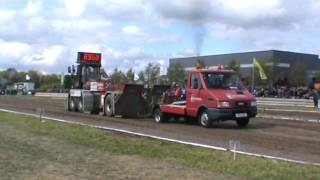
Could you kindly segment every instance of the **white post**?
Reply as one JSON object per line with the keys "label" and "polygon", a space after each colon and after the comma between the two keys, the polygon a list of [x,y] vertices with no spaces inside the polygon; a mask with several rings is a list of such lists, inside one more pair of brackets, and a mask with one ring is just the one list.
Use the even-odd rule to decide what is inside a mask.
{"label": "white post", "polygon": [[236,160],[236,143],[234,143],[234,149],[233,147],[234,153],[234,160]]}

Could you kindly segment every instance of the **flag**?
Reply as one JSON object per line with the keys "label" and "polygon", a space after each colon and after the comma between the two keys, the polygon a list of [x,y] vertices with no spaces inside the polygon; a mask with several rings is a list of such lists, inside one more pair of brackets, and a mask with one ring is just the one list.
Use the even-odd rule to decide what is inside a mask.
{"label": "flag", "polygon": [[31,78],[27,73],[25,79],[27,80],[25,81],[30,81],[31,79]]}
{"label": "flag", "polygon": [[260,77],[262,80],[266,80],[267,78],[266,74],[265,74],[264,70],[261,65],[259,61],[255,58],[253,58],[253,62],[254,66],[256,66],[257,67],[259,71]]}

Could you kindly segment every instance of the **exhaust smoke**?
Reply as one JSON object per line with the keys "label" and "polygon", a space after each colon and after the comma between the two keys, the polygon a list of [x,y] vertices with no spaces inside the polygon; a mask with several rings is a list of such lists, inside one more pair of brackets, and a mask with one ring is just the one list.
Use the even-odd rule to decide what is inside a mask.
{"label": "exhaust smoke", "polygon": [[196,27],[192,27],[194,28],[194,43],[196,56],[200,56],[201,54],[202,47],[204,42],[204,39],[206,35],[206,29],[204,25],[200,25]]}

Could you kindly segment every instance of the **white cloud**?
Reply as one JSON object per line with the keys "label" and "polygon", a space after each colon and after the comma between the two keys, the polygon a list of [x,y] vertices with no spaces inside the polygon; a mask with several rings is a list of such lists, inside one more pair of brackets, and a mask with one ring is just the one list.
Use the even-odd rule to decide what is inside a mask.
{"label": "white cloud", "polygon": [[47,23],[45,19],[43,18],[45,17],[37,16],[33,16],[35,17],[31,17],[28,21],[27,29],[30,31],[35,31],[39,29],[41,29],[47,25]]}
{"label": "white cloud", "polygon": [[124,34],[132,35],[136,35],[141,33],[141,32],[140,28],[134,25],[130,25],[123,27],[122,30]]}
{"label": "white cloud", "polygon": [[77,17],[81,16],[85,9],[86,4],[85,0],[64,0],[66,11],[67,9],[68,14],[72,17]]}
{"label": "white cloud", "polygon": [[147,31],[143,31],[140,27],[133,25],[129,25],[122,28],[123,37],[127,43],[138,44],[155,43],[159,43],[164,42],[169,43],[176,42],[180,40],[180,36],[176,34],[167,34],[151,32],[146,30]]}
{"label": "white cloud", "polygon": [[243,1],[235,0],[218,0],[218,4],[220,4],[222,9],[221,11],[224,11],[226,15],[227,14],[231,12],[232,15],[239,15],[238,19],[239,18],[253,19],[256,17],[266,17],[270,16],[273,17],[277,17],[281,15],[285,12],[284,8],[279,5],[281,5],[279,0],[258,0],[260,1],[252,0],[247,0]]}
{"label": "white cloud", "polygon": [[71,20],[59,19],[55,19],[57,20],[53,20],[52,25],[53,28],[58,31],[71,31],[69,30],[75,31],[92,30],[92,31],[104,28],[107,28],[113,24],[109,21],[89,19],[81,19]]}
{"label": "white cloud", "polygon": [[125,71],[129,70],[131,68],[136,72],[138,72],[142,70],[146,67],[148,63],[154,63],[162,65],[162,67],[167,67],[168,63],[167,59],[169,59],[165,56],[160,54],[155,54],[146,52],[145,50],[139,47],[132,47],[134,48],[130,48],[123,51],[116,50],[109,48],[108,48],[104,51],[103,58],[103,66],[106,67],[106,71],[110,74],[113,70],[113,68],[109,68],[107,67],[112,67],[117,68],[120,70]]}
{"label": "white cloud", "polygon": [[100,45],[96,44],[84,44],[79,47],[79,51],[88,52],[96,52],[98,53],[102,51],[102,47]]}
{"label": "white cloud", "polygon": [[13,10],[0,9],[0,25],[3,24],[9,23],[12,22],[12,21],[14,18],[16,14],[17,13]]}
{"label": "white cloud", "polygon": [[27,4],[27,5],[23,11],[22,9],[22,14],[30,16],[35,15],[37,15],[42,9],[42,2],[39,0],[29,0]]}
{"label": "white cloud", "polygon": [[[192,0],[178,0],[172,1],[156,0],[149,3],[164,21],[170,21],[172,26],[176,21],[186,24],[195,30],[199,27],[206,29],[203,33],[194,33],[195,39],[206,39],[206,30],[211,37],[225,39],[237,46],[239,50],[276,49],[304,51],[318,53],[316,49],[320,49],[319,41],[320,33],[318,30],[320,23],[320,18],[314,18],[320,16],[320,3],[312,0],[306,0],[302,2],[298,0],[262,0],[258,1],[252,0],[202,0],[198,1]],[[195,44],[202,44],[201,42],[195,41]],[[307,37],[312,36],[312,38]]]}
{"label": "white cloud", "polygon": [[101,0],[96,0],[92,3],[88,4],[88,10],[86,13],[91,15],[94,16],[101,17],[101,16],[109,20],[120,21],[127,21],[131,22],[135,21],[139,21],[143,20],[146,16],[148,10],[145,3],[141,0],[107,0],[109,1]]}
{"label": "white cloud", "polygon": [[10,42],[4,41],[0,39],[0,49],[1,49],[0,53],[0,57],[1,57],[4,59],[17,58],[22,56],[29,52],[31,48],[32,47],[28,44],[23,43],[15,41]]}
{"label": "white cloud", "polygon": [[50,66],[55,65],[60,55],[62,54],[63,50],[63,46],[57,45],[55,45],[44,49],[43,50],[40,54],[33,54],[29,56],[24,56],[20,62],[29,65],[29,64],[33,65]]}
{"label": "white cloud", "polygon": [[[50,73],[66,69],[67,63],[74,63],[77,51],[93,51],[102,53],[104,66],[109,71],[116,67],[126,69],[132,67],[140,70],[149,62],[164,62],[165,66],[169,58],[173,56],[193,56],[196,52],[192,44],[193,39],[197,43],[207,42],[224,41],[231,44],[237,51],[263,49],[274,49],[293,50],[318,53],[320,48],[319,42],[320,36],[319,25],[320,5],[319,1],[309,0],[302,1],[298,0],[263,0],[259,1],[251,0],[176,0],[172,1],[160,0],[149,1],[145,0],[79,0],[65,0],[55,1],[33,0],[22,1],[16,0],[0,1],[0,53],[1,63],[0,68],[14,67],[25,70],[37,68]],[[215,45],[204,43],[207,50]],[[200,34],[198,38],[192,37]],[[15,62],[23,62],[19,64]]]}

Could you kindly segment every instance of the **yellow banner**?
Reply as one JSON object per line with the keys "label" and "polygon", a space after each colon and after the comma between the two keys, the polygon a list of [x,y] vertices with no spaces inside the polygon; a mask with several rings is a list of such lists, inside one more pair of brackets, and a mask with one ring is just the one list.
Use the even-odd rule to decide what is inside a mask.
{"label": "yellow banner", "polygon": [[262,80],[266,80],[267,78],[266,74],[265,74],[264,70],[261,65],[259,61],[255,58],[253,58],[253,62],[254,66],[256,66],[257,67],[259,71],[260,77]]}

